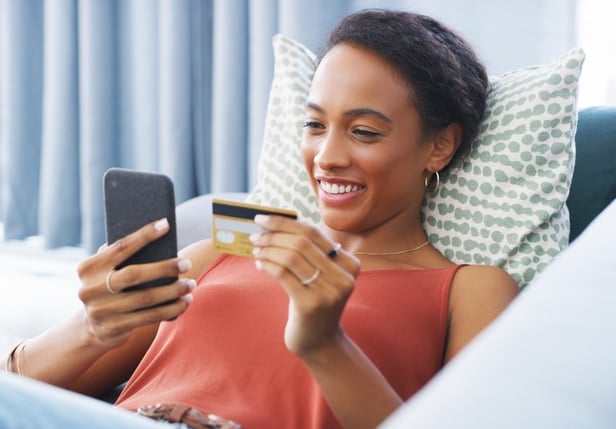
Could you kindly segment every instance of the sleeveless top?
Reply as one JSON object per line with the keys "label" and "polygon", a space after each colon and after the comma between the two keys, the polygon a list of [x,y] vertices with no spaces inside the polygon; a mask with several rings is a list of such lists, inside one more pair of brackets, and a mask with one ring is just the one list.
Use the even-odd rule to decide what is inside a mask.
{"label": "sleeveless top", "polygon": [[[307,429],[340,427],[320,392],[319,387],[299,358],[286,349],[283,336],[288,312],[288,296],[276,280],[255,268],[253,258],[223,255],[201,276],[193,293],[194,300],[185,313],[172,322],[163,322],[150,348],[128,382],[116,404],[123,408],[134,410],[140,406],[166,402],[182,404],[238,422],[246,429],[280,428]],[[357,278],[355,288],[346,305],[341,322],[346,333],[374,363],[401,397],[406,400],[429,381],[443,365],[448,323],[448,305],[451,282],[459,266],[441,269],[362,271]]]}

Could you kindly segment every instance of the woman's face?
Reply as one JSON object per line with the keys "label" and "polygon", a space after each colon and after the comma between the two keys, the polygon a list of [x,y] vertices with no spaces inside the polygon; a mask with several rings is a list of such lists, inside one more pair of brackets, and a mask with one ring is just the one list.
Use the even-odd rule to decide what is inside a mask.
{"label": "woman's face", "polygon": [[392,66],[372,51],[344,44],[340,44],[331,49],[322,60],[315,74],[306,106],[306,115],[302,143],[302,154],[307,171],[319,202],[322,218],[326,225],[335,230],[353,232],[367,231],[397,219],[407,224],[419,216],[419,209],[425,190],[424,182],[431,146],[423,137],[419,114],[412,103],[407,84]]}

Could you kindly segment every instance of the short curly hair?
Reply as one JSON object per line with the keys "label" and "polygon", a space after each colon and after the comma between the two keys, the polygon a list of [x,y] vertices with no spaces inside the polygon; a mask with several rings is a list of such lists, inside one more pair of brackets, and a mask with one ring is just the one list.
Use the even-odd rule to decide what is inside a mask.
{"label": "short curly hair", "polygon": [[452,30],[430,17],[416,13],[379,9],[366,9],[345,17],[330,34],[326,51],[341,43],[368,49],[378,54],[392,65],[407,82],[412,100],[420,115],[425,133],[441,130],[453,123],[459,124],[463,132],[461,144],[454,158],[459,159],[469,152],[472,141],[476,136],[485,109],[489,83],[485,67],[469,44]]}

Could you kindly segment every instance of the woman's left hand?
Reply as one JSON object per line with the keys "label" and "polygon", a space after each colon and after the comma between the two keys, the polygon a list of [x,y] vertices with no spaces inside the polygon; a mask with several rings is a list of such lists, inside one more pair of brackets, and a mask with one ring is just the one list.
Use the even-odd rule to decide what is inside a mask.
{"label": "woman's left hand", "polygon": [[346,303],[354,288],[355,280],[360,270],[359,260],[352,254],[342,249],[315,227],[282,216],[257,215],[254,220],[266,232],[250,235],[255,248],[256,267],[277,279],[289,296],[289,313],[285,331],[285,343],[288,349],[300,357],[305,357],[321,349],[333,345],[341,332],[340,319]]}

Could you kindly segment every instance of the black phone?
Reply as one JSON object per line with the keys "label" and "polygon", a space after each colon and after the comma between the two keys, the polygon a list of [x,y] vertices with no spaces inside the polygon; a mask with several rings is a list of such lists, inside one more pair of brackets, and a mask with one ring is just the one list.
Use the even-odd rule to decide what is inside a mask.
{"label": "black phone", "polygon": [[[147,263],[177,257],[177,238],[175,214],[175,202],[173,182],[168,176],[158,173],[119,168],[114,167],[107,170],[103,176],[104,192],[105,222],[107,243],[110,244],[142,227],[146,224],[167,217],[171,229],[160,238],[148,244],[117,266],[116,270],[128,265]],[[129,287],[124,291],[140,289],[168,284],[177,281],[177,277],[165,277]]]}

